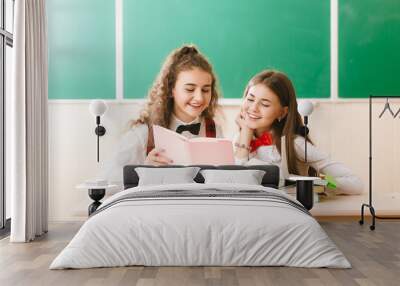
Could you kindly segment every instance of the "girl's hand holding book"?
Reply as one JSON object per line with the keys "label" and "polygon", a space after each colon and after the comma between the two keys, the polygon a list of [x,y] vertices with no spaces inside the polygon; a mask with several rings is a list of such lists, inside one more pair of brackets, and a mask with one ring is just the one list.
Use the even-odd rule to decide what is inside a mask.
{"label": "girl's hand holding book", "polygon": [[145,159],[145,164],[159,166],[164,165],[168,165],[173,163],[173,161],[165,155],[165,150],[157,148],[154,148],[147,156],[146,161]]}

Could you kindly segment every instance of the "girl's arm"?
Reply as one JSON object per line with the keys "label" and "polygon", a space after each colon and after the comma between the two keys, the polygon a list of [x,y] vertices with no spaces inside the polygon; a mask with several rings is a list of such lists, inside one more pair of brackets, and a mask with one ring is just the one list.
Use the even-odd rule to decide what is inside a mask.
{"label": "girl's arm", "polygon": [[254,135],[254,130],[248,128],[241,114],[240,113],[236,119],[236,122],[240,129],[239,136],[236,137],[233,143],[235,148],[235,157],[236,161],[238,164],[242,164],[248,161],[249,159],[250,147],[250,143]]}
{"label": "girl's arm", "polygon": [[[336,194],[347,194],[351,195],[360,194],[363,192],[363,184],[360,178],[354,174],[352,172],[349,168],[340,162],[332,161],[328,155],[320,150],[315,146],[308,142],[307,143],[307,164],[308,164],[319,172],[330,176],[334,179],[337,184],[337,188],[335,191]],[[305,146],[304,137],[299,136],[295,140],[295,150],[298,156],[301,161],[305,161]]]}

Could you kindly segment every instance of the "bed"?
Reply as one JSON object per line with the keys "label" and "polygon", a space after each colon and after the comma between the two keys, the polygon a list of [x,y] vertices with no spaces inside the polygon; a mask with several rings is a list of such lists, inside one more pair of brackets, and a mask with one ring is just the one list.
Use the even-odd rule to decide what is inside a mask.
{"label": "bed", "polygon": [[[237,170],[243,173],[251,169],[264,171],[260,184],[204,182],[204,174],[198,172],[193,183],[164,183],[149,185],[140,185],[137,171],[146,166],[125,166],[124,171],[124,180],[125,190],[116,194],[105,200],[95,213],[85,222],[75,236],[50,265],[50,269],[112,267],[136,265],[153,266],[273,266],[351,268],[350,264],[343,254],[311,215],[299,202],[277,189],[279,178],[279,169],[274,166],[197,166],[201,171],[214,169],[225,170]],[[172,166],[168,168],[181,168],[182,166]]]}

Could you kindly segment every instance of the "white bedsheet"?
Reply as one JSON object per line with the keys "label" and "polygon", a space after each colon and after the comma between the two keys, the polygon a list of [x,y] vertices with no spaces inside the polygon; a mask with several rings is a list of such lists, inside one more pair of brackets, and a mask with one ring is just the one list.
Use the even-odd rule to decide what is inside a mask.
{"label": "white bedsheet", "polygon": [[[192,266],[196,265],[233,266],[280,266],[350,268],[350,264],[313,217],[287,204],[255,198],[190,198],[146,199],[120,202],[105,209],[87,220],[72,240],[50,265],[50,269],[103,267],[135,265],[158,266]],[[279,190],[252,185],[210,184],[180,184],[178,185],[152,186],[136,187],[116,194],[103,202],[103,206],[132,192],[163,190],[203,190],[209,188],[221,190],[261,190],[278,194],[282,194]]]}

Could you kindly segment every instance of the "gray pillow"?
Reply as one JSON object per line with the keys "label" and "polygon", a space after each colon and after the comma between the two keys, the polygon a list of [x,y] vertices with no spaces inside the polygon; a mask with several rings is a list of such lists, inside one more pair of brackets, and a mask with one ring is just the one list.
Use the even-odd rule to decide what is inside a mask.
{"label": "gray pillow", "polygon": [[229,183],[242,184],[257,185],[261,185],[264,176],[266,172],[261,170],[221,170],[209,169],[207,170],[203,170],[200,172],[204,178],[206,183]]}
{"label": "gray pillow", "polygon": [[195,183],[194,179],[201,168],[197,167],[193,167],[173,168],[161,168],[153,167],[155,168],[147,167],[139,167],[134,169],[138,175],[139,179],[138,185],[141,186],[154,185],[177,184],[191,183]]}

